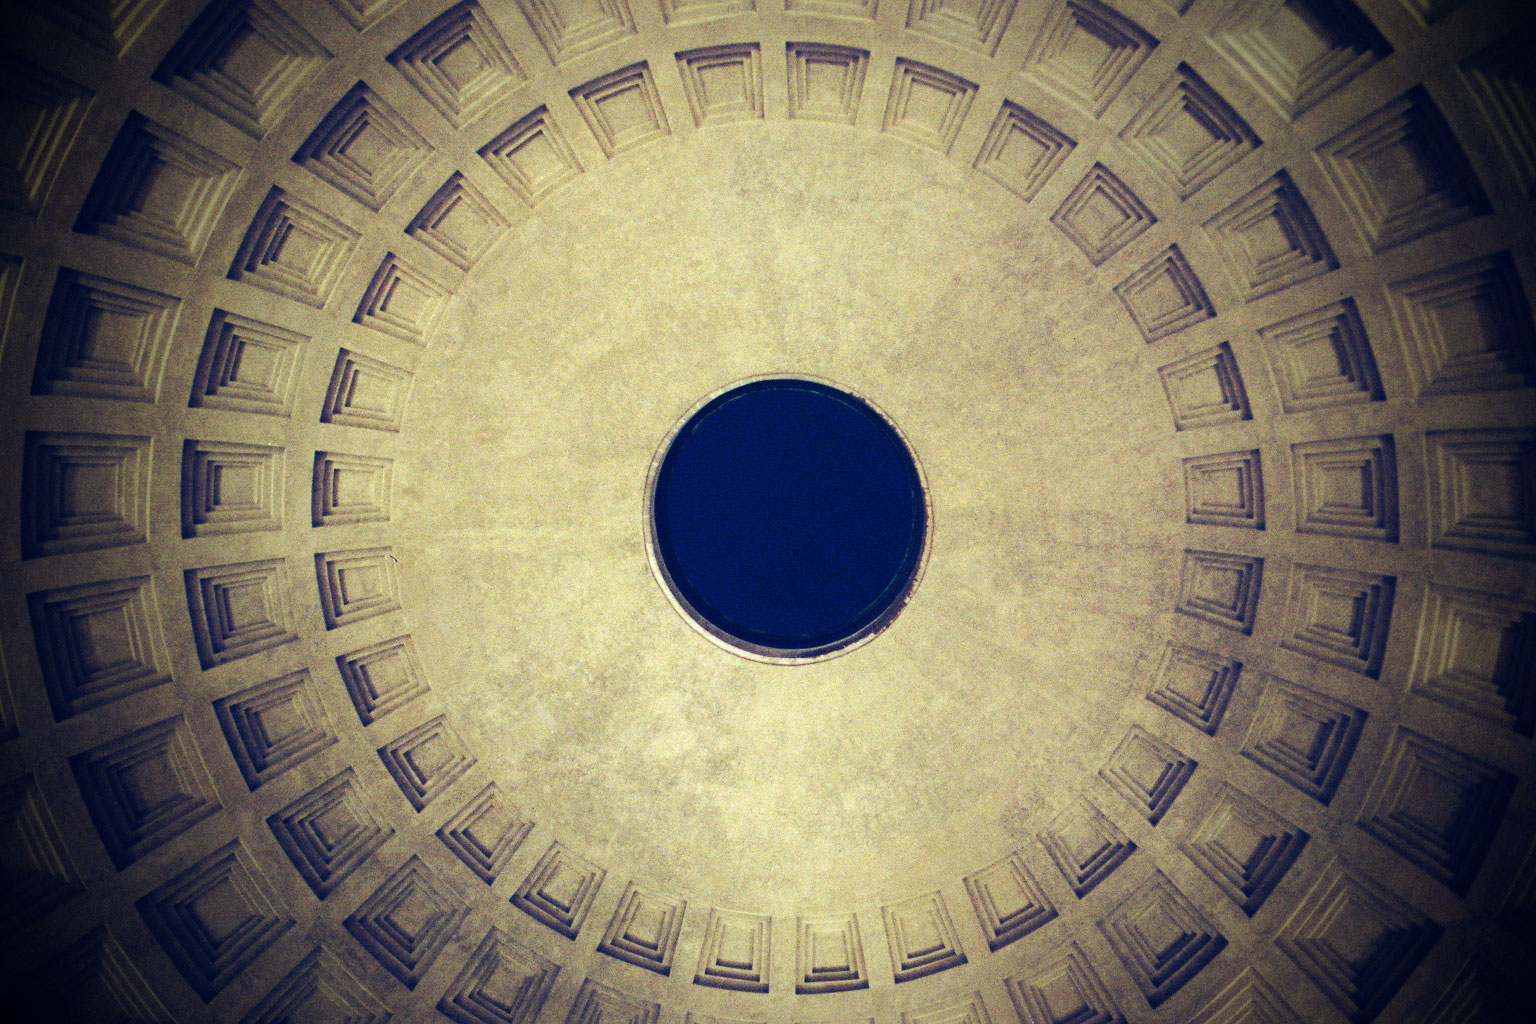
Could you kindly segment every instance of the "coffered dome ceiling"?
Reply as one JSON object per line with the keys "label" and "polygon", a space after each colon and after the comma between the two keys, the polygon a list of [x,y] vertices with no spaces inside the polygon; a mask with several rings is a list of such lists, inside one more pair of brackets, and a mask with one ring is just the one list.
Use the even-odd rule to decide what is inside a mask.
{"label": "coffered dome ceiling", "polygon": [[[1536,104],[1529,14],[1499,0],[653,0],[33,0],[12,10],[0,77],[0,352],[5,402],[0,659],[0,940],[8,1005],[49,1020],[883,1023],[1508,1021],[1536,940],[1536,432],[1532,204],[1536,199]],[[828,381],[878,406],[912,447],[927,485],[931,535],[920,583],[884,633],[837,658],[788,666],[746,659],[699,635],[651,572],[645,497],[653,460],[683,416],[736,381],[781,373]]]}

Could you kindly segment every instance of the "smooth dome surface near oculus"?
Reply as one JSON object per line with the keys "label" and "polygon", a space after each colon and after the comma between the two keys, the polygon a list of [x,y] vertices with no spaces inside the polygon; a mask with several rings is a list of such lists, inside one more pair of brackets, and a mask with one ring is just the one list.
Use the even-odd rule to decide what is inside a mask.
{"label": "smooth dome surface near oculus", "polygon": [[677,596],[708,626],[745,646],[791,656],[820,654],[865,635],[908,593],[922,556],[927,520],[922,481],[907,445],[889,422],[863,401],[828,385],[796,378],[754,381],[720,395],[695,413],[674,437],[658,471],[654,488],[653,519],[658,558]]}

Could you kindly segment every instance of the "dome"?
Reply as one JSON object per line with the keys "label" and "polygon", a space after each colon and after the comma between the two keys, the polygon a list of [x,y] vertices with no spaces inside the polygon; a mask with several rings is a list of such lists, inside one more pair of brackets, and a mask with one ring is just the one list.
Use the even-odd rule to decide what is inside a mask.
{"label": "dome", "polygon": [[[1501,0],[24,0],[0,59],[0,373],[7,433],[0,454],[1,987],[23,1019],[168,1022],[452,1021],[456,1024],[1460,1023],[1513,1020],[1536,937],[1536,327],[1533,322],[1536,101],[1531,14]],[[845,603],[842,631],[733,634],[714,625],[658,514],[657,475],[710,402],[785,379],[846,402],[905,468],[889,579]],[[854,442],[819,426],[794,451],[827,471],[795,499],[834,494],[867,533],[794,549],[835,590],[881,531],[864,479],[836,471]],[[787,468],[754,447],[738,506],[785,512]],[[721,530],[688,550],[688,571],[749,572],[746,538]],[[698,512],[699,491],[678,488],[666,515]]]}

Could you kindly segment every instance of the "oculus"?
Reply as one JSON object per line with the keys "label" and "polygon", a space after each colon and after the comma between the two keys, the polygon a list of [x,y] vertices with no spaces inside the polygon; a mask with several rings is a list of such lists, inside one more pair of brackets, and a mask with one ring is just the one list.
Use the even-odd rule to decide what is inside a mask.
{"label": "oculus", "polygon": [[894,424],[870,403],[823,381],[778,376],[750,379],[708,397],[682,418],[653,460],[647,494],[648,538],[652,567],[668,596],[691,624],[718,645],[748,658],[775,663],[800,663],[832,657],[870,640],[892,622],[915,590],[926,555],[930,516],[923,476],[912,451]]}

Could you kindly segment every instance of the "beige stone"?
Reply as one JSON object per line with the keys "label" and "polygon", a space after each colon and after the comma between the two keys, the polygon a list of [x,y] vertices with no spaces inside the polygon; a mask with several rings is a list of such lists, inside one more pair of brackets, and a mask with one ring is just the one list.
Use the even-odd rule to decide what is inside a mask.
{"label": "beige stone", "polygon": [[[1494,1019],[1535,926],[1536,433],[1531,88],[1511,50],[1532,31],[1502,0],[987,0],[217,0],[20,5],[0,73],[0,383],[8,441],[0,450],[0,592],[0,919],[4,997],[59,1018],[83,1002],[144,1020],[357,1020],[741,1022],[1381,1021]],[[867,397],[901,428],[929,485],[931,546],[911,602],[868,644],[813,664],[764,664],[707,641],[671,603],[647,556],[646,480],[669,432],[707,394],[764,374],[808,374]]]}

